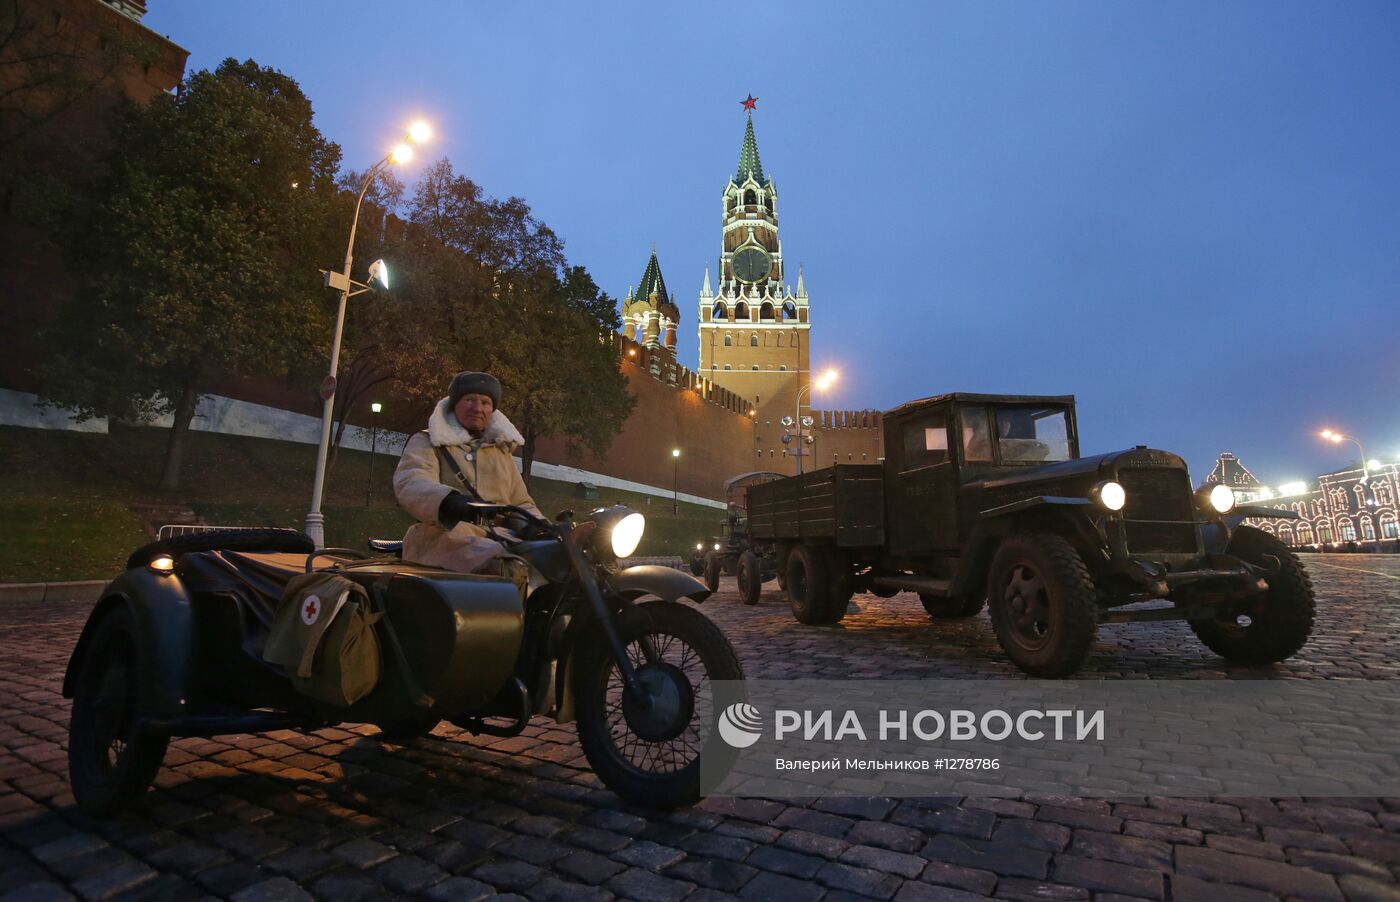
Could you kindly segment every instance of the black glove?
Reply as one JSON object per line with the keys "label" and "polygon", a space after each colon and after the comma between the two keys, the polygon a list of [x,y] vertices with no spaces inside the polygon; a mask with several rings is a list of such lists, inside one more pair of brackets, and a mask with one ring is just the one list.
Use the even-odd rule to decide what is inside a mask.
{"label": "black glove", "polygon": [[480,515],[472,500],[462,493],[454,491],[444,497],[439,507],[438,519],[445,527],[450,528],[463,521],[475,523],[479,521]]}

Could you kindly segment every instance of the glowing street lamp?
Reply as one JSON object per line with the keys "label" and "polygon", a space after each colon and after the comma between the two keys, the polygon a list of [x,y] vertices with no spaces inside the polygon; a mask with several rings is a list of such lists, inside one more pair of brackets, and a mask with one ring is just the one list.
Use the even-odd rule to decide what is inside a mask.
{"label": "glowing street lamp", "polygon": [[678,516],[678,469],[681,452],[680,448],[673,448],[671,454],[673,461],[673,517]]}
{"label": "glowing street lamp", "polygon": [[[795,455],[797,459],[797,471],[799,475],[803,473],[802,459],[805,454],[802,431],[805,424],[800,412],[802,395],[815,386],[818,390],[825,391],[839,379],[839,373],[834,369],[828,369],[813,382],[801,387],[797,395],[794,420],[797,430]],[[813,438],[809,435],[809,441]]]}
{"label": "glowing street lamp", "polygon": [[1363,475],[1359,482],[1364,485],[1369,479],[1368,460],[1360,441],[1354,437],[1328,429],[1326,429],[1319,433],[1320,437],[1335,444],[1339,444],[1344,441],[1349,441],[1357,446],[1360,456]]}
{"label": "glowing street lamp", "polygon": [[359,190],[343,266],[341,272],[323,271],[325,286],[339,291],[340,295],[328,374],[321,387],[323,402],[322,426],[315,471],[311,507],[306,519],[305,530],[317,549],[324,548],[324,517],[321,509],[332,426],[332,418],[336,380],[346,306],[350,297],[379,288],[388,290],[388,269],[382,260],[375,261],[369,268],[368,283],[358,283],[351,278],[354,242],[360,213],[365,195],[374,179],[394,164],[405,164],[413,155],[412,144],[430,138],[432,130],[426,122],[416,122],[410,126],[407,140],[397,145],[368,171]]}

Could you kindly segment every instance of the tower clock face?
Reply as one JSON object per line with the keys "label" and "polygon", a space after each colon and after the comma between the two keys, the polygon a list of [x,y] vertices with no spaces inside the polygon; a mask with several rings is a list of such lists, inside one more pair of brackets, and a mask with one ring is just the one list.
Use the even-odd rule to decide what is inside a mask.
{"label": "tower clock face", "polygon": [[767,278],[770,272],[772,263],[770,255],[761,248],[750,246],[741,249],[734,253],[731,262],[734,274],[738,279],[748,283],[758,282]]}

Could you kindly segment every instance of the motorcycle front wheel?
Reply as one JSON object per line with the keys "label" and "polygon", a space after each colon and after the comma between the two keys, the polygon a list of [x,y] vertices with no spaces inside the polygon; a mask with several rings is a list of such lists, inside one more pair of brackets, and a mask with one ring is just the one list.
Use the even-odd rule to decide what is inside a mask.
{"label": "motorcycle front wheel", "polygon": [[[575,675],[576,708],[580,743],[591,766],[607,786],[626,802],[647,807],[668,809],[694,803],[700,798],[700,754],[714,723],[714,682],[743,680],[742,668],[731,644],[718,627],[697,610],[678,603],[657,601],[632,606],[613,622],[641,684],[647,689],[648,701],[640,704],[625,692],[621,672],[606,641],[589,642],[580,649]],[[641,642],[649,638],[657,654],[657,661],[648,662]]]}

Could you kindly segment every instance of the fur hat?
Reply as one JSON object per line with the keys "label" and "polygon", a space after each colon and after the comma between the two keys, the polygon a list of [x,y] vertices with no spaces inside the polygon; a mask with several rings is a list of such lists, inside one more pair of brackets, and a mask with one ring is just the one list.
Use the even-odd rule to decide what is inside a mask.
{"label": "fur hat", "polygon": [[500,408],[501,385],[498,379],[489,373],[464,371],[455,376],[450,384],[447,401],[449,410],[454,409],[461,398],[468,394],[478,394],[490,397],[493,403],[493,408]]}

